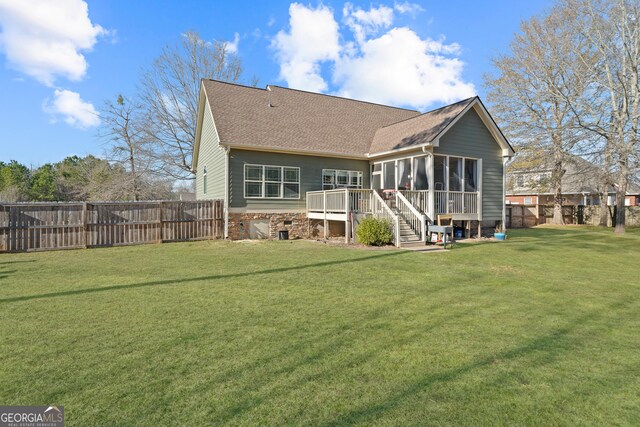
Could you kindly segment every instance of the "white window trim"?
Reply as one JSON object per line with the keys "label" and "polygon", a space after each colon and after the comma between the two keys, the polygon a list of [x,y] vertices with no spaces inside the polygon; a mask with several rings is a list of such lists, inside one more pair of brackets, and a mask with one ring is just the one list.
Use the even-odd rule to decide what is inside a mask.
{"label": "white window trim", "polygon": [[[396,188],[398,184],[397,170],[398,172],[398,162],[404,160],[410,160],[410,174],[412,178],[414,175],[414,160],[417,158],[422,158],[431,156],[422,153],[410,156],[393,159],[382,159],[369,163],[372,165],[381,164],[381,172],[371,172],[371,179],[374,174],[381,174],[381,181],[384,187],[384,167],[383,163],[394,162],[394,180]],[[433,153],[434,158],[437,156],[446,157],[446,163],[445,168],[447,176],[447,187],[448,189],[449,169],[449,157],[463,159],[463,173],[464,171],[464,159],[480,161],[480,158],[465,156],[459,156],[443,154]],[[411,190],[414,190],[414,180],[411,178]],[[464,173],[462,179],[463,185],[463,189],[465,188]],[[480,172],[479,170],[477,179],[479,180]],[[474,192],[468,192],[471,193],[478,193],[479,189]],[[441,192],[445,190],[437,190]],[[434,184],[430,183],[430,186]]]}
{"label": "white window trim", "polygon": [[[472,157],[451,155],[441,154],[434,154],[434,163],[435,161],[435,157],[445,157],[446,159],[445,163],[446,185],[447,190],[435,190],[438,191],[444,191],[458,193],[467,193],[471,194],[476,193],[480,193],[481,165],[481,159]],[[460,191],[456,191],[450,190],[450,176],[449,172],[450,166],[450,158],[455,158],[463,160],[462,165],[462,174],[461,178],[462,190]],[[478,167],[476,179],[477,180],[476,187],[476,191],[466,191],[466,181],[465,174],[466,160],[470,160],[477,161],[477,169]]]}
{"label": "white window trim", "polygon": [[[334,187],[333,189],[347,188],[356,189],[364,189],[364,174],[362,171],[354,170],[347,170],[339,169],[327,168],[322,170],[322,189],[324,190],[325,183],[324,182],[324,177],[326,172],[331,171],[335,172],[334,176],[335,180],[333,185]],[[357,174],[359,183],[356,187],[350,184],[345,185],[337,185],[337,178],[338,172],[345,172],[350,176],[351,172]]]}
{"label": "white window trim", "polygon": [[[243,174],[243,195],[245,199],[274,200],[300,200],[302,191],[301,184],[301,173],[299,167],[291,166],[256,164],[245,163]],[[279,181],[280,185],[280,197],[266,197],[266,182],[274,183],[277,181],[266,181],[265,167],[280,168],[281,180]],[[248,182],[261,183],[262,187],[262,196],[246,196],[246,183]],[[246,179],[247,167],[250,166],[262,168],[262,179],[260,180]],[[284,184],[298,184],[298,197],[295,198],[291,197],[284,197]],[[284,168],[291,169],[296,169],[298,172],[298,182],[285,182],[284,177]]]}

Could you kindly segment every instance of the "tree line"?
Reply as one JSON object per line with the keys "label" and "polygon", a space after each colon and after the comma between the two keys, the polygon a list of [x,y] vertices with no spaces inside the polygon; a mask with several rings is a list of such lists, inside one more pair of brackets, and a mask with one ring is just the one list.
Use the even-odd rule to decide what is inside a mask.
{"label": "tree line", "polygon": [[[16,202],[35,201],[39,202],[60,201],[117,201],[134,200],[130,173],[121,165],[91,155],[84,157],[70,156],[57,163],[48,163],[32,169],[16,161],[0,162],[0,202]],[[139,199],[175,199],[180,197],[180,193],[188,190],[183,187],[175,187],[173,181],[149,175],[141,178],[137,184]]]}
{"label": "tree line", "polygon": [[[493,58],[495,72],[484,77],[489,100],[507,135],[516,146],[521,156],[535,158],[545,157],[552,160],[551,182],[554,194],[554,223],[562,223],[562,179],[566,172],[565,165],[571,156],[578,155],[599,166],[597,176],[601,201],[606,201],[608,193],[613,190],[616,195],[616,233],[623,233],[625,226],[625,197],[629,183],[637,179],[640,173],[640,147],[639,132],[640,108],[640,0],[560,0],[544,13],[521,23],[519,34],[515,35],[508,52]],[[606,226],[608,212],[606,203],[601,203],[601,225]]]}

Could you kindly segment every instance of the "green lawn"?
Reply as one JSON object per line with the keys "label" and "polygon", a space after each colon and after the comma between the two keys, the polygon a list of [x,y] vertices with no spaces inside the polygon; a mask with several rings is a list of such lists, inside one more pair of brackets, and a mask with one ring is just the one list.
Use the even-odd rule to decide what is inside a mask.
{"label": "green lawn", "polygon": [[507,242],[461,244],[445,254],[351,249],[304,241],[244,243],[214,241],[88,250],[0,255],[0,405],[64,405],[68,425],[309,425],[508,425],[640,425],[640,230],[616,238],[611,231],[573,227],[511,231]]}

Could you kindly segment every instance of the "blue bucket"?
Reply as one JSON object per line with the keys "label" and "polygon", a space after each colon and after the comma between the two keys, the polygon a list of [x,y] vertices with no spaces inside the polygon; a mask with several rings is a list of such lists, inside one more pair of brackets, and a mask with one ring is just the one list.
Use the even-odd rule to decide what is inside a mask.
{"label": "blue bucket", "polygon": [[506,239],[506,233],[494,233],[494,236],[496,240],[498,240],[502,241]]}

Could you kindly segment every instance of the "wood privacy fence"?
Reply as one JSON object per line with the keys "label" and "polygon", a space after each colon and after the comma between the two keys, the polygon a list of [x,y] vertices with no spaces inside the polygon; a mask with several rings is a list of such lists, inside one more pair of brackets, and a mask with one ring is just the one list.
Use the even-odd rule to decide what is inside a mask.
{"label": "wood privacy fence", "polygon": [[[553,206],[547,205],[506,205],[506,212],[507,228],[525,228],[532,227],[537,225],[551,223],[553,216]],[[581,206],[566,205],[562,206],[562,210],[565,224],[578,224],[582,223],[582,213]]]}
{"label": "wood privacy fence", "polygon": [[211,239],[222,237],[223,231],[223,206],[221,200],[187,202],[181,201],[70,203],[32,203],[0,204],[0,252],[16,252],[78,248],[104,247],[137,244]]}

